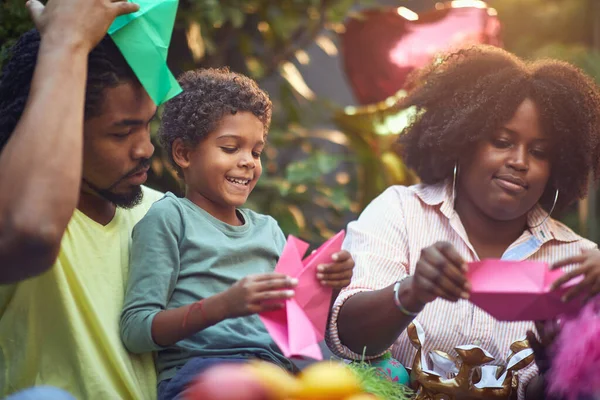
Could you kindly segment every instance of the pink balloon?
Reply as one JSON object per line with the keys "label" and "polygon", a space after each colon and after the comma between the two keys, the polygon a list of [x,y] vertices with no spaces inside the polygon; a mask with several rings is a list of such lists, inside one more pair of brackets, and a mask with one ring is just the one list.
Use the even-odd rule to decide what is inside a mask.
{"label": "pink balloon", "polygon": [[403,88],[407,77],[413,70],[423,67],[431,62],[435,54],[474,44],[489,44],[501,47],[500,34],[500,24],[494,12],[485,7],[467,7],[453,8],[449,2],[441,8],[428,11],[419,15],[417,20],[411,21],[400,15],[397,8],[363,10],[361,18],[350,19],[346,24],[345,33],[341,36],[341,40],[345,71],[359,104],[372,104],[384,100]]}

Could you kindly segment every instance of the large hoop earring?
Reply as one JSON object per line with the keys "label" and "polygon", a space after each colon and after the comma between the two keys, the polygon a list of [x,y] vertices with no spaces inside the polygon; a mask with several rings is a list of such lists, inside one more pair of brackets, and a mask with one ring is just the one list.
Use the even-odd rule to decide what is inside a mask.
{"label": "large hoop earring", "polygon": [[554,210],[557,203],[557,200],[559,195],[559,191],[557,188],[556,191],[554,199],[553,204],[550,211],[540,223],[534,226],[530,227],[531,228],[536,228],[542,225],[550,216]]}
{"label": "large hoop earring", "polygon": [[453,171],[453,175],[452,192],[452,197],[453,203],[455,202],[456,194],[456,184],[458,169],[458,165],[456,161],[454,167]]}

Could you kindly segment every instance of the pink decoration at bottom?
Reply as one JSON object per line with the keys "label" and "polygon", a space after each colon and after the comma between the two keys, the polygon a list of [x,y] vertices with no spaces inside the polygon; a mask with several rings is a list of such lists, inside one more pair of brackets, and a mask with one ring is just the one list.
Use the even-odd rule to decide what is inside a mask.
{"label": "pink decoration at bottom", "polygon": [[324,339],[332,294],[332,289],[321,285],[317,278],[317,265],[332,263],[332,255],[340,251],[345,235],[345,231],[340,231],[304,260],[301,259],[308,248],[308,243],[290,235],[274,271],[299,279],[293,298],[286,301],[283,309],[270,312],[264,312],[259,315],[268,332],[286,357],[306,357],[318,360],[324,359],[318,343]]}
{"label": "pink decoration at bottom", "polygon": [[582,396],[587,396],[591,397],[600,394],[600,381],[598,373],[600,369],[600,296],[596,298],[588,304],[576,318],[565,321],[553,348],[554,354],[548,380],[550,393],[564,396],[570,400],[574,400]]}

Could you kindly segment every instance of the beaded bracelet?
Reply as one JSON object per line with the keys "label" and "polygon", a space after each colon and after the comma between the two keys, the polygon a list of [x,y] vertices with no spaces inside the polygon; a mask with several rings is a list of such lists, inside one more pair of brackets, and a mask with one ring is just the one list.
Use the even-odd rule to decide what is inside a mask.
{"label": "beaded bracelet", "polygon": [[400,301],[399,296],[399,290],[401,283],[409,276],[406,276],[395,283],[393,290],[394,292],[394,302],[398,309],[405,315],[413,317],[418,315],[418,312],[412,312],[408,310],[404,307]]}

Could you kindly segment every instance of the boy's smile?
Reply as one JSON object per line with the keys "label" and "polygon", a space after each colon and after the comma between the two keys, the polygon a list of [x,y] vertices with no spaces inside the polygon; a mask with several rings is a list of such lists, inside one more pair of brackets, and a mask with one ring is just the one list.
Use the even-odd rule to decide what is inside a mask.
{"label": "boy's smile", "polygon": [[247,179],[243,178],[241,178],[226,176],[226,179],[230,182],[235,185],[248,186],[248,185],[252,179],[252,178]]}
{"label": "boy's smile", "polygon": [[185,181],[187,189],[186,197],[218,219],[234,225],[240,225],[235,209],[242,206],[255,186],[262,172],[260,156],[265,144],[265,136],[264,125],[255,115],[249,112],[238,112],[234,114],[226,114],[222,119],[216,130],[212,132],[192,149],[187,148],[184,144],[174,145],[174,157],[183,171]]}
{"label": "boy's smile", "polygon": [[239,193],[241,196],[245,196],[247,198],[251,190],[250,186],[250,182],[252,182],[252,178],[250,179],[243,179],[225,176],[226,181],[231,186],[227,190],[231,192],[231,193],[235,195]]}

